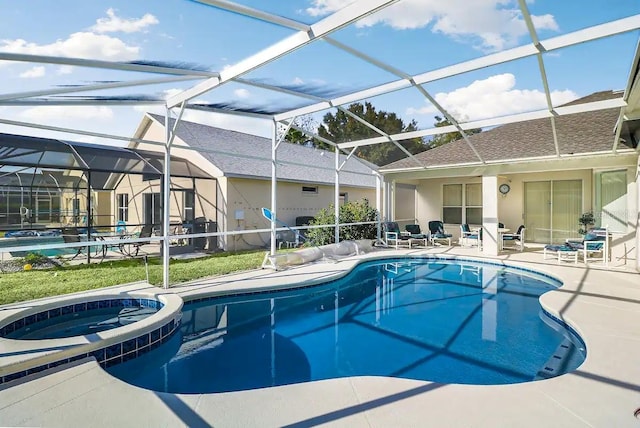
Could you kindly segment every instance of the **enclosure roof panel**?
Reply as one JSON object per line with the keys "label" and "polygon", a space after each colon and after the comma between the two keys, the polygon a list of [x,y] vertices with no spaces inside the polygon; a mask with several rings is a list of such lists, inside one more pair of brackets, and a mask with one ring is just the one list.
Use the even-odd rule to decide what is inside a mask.
{"label": "enclosure roof panel", "polygon": [[[28,167],[37,169],[42,168],[89,171],[94,173],[91,180],[93,188],[104,188],[111,173],[121,173],[162,175],[164,160],[163,156],[156,153],[128,148],[110,146],[26,136],[0,133],[0,166]],[[171,176],[178,177],[213,178],[211,176],[186,160],[172,155],[171,170]]]}

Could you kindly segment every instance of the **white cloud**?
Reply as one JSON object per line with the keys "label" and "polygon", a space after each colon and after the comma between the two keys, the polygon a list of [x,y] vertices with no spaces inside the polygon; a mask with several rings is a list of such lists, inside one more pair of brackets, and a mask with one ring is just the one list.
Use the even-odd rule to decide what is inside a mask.
{"label": "white cloud", "polygon": [[[457,119],[463,121],[497,117],[512,114],[547,108],[545,92],[535,89],[515,89],[516,81],[514,74],[506,73],[505,74],[495,75],[483,80],[476,80],[468,86],[460,88],[448,93],[443,92],[435,94],[436,101]],[[576,99],[578,95],[571,90],[551,91],[551,98],[554,105],[562,104]],[[428,115],[439,114],[438,110],[431,105],[420,108],[407,108],[407,115],[413,115],[417,114]]]}
{"label": "white cloud", "polygon": [[60,75],[65,75],[73,73],[74,67],[69,65],[61,65],[57,70],[57,74]]}
{"label": "white cloud", "polygon": [[292,82],[295,85],[300,85],[304,83],[303,79],[302,79],[299,77],[295,77]]}
{"label": "white cloud", "polygon": [[242,88],[234,90],[234,94],[237,98],[244,99],[249,98],[251,95],[250,91],[246,89]]}
{"label": "white cloud", "polygon": [[[401,0],[401,1],[359,21],[356,26],[365,27],[383,24],[398,30],[424,28],[430,25],[433,32],[440,33],[461,41],[473,44],[482,50],[491,51],[499,50],[516,45],[520,37],[528,36],[528,31],[517,4],[514,0],[447,0]],[[309,15],[316,16],[323,15],[337,11],[353,1],[350,0],[312,0],[313,7],[306,10]],[[558,30],[558,26],[553,16],[548,14],[540,16],[532,15],[532,19],[537,30]]]}
{"label": "white cloud", "polygon": [[123,18],[116,16],[114,8],[110,8],[106,11],[107,17],[97,19],[95,25],[91,27],[92,31],[99,33],[118,32],[131,33],[144,31],[148,27],[159,23],[158,19],[153,15],[148,13],[139,19],[131,18]]}
{"label": "white cloud", "polygon": [[236,131],[270,138],[272,133],[272,123],[270,120],[245,117],[234,115],[228,115],[208,112],[196,111],[186,111],[184,117],[185,120]]}
{"label": "white cloud", "polygon": [[42,77],[46,74],[46,70],[44,66],[35,66],[25,71],[19,75],[19,77],[24,78],[37,78]]}
{"label": "white cloud", "polygon": [[321,16],[338,10],[343,8],[355,0],[313,0],[312,3],[314,6],[306,9],[307,14],[314,16]]}
{"label": "white cloud", "polygon": [[70,35],[67,39],[59,40],[53,43],[40,45],[36,43],[29,42],[23,39],[4,40],[0,40],[0,51],[12,53],[21,53],[33,55],[41,55],[85,58],[116,61],[127,61],[135,59],[139,56],[140,48],[135,46],[128,45],[120,39],[104,35],[97,34],[89,32],[78,32]]}
{"label": "white cloud", "polygon": [[32,121],[40,123],[45,123],[62,119],[67,120],[77,120],[75,119],[86,120],[109,121],[114,117],[113,109],[103,106],[39,106],[27,109],[19,113],[19,117],[24,120]]}

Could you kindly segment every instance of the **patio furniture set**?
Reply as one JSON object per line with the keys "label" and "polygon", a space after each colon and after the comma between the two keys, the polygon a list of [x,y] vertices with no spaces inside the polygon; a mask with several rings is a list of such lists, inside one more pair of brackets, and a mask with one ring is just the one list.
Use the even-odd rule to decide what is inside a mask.
{"label": "patio furniture set", "polygon": [[[419,224],[409,224],[405,226],[405,230],[401,231],[397,222],[387,222],[383,223],[384,239],[385,244],[396,248],[405,247],[411,248],[415,246],[429,246],[444,245],[451,246],[453,235],[445,232],[443,221],[431,221],[428,223],[429,229],[429,233],[422,233]],[[511,230],[503,227],[505,226],[500,224],[499,232],[500,236],[500,250],[511,247],[524,251],[524,234],[525,228],[523,224],[518,228],[517,233],[507,233]],[[460,226],[461,232],[459,243],[462,246],[476,246],[480,251],[482,239],[482,228],[471,230],[468,224],[464,224]]]}

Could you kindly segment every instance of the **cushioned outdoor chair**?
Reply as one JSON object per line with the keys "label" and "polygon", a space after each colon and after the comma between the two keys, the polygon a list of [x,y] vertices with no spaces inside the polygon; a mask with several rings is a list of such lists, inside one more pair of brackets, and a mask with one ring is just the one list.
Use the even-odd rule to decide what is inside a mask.
{"label": "cushioned outdoor chair", "polygon": [[524,249],[524,239],[525,229],[526,229],[524,225],[520,225],[517,230],[517,232],[512,234],[507,233],[502,234],[503,249],[506,248],[518,248],[521,253]]}
{"label": "cushioned outdoor chair", "polygon": [[[62,227],[62,236],[64,243],[80,243],[81,241],[80,234],[78,228],[74,227]],[[69,249],[76,252],[71,258],[72,261],[74,259],[78,256],[83,252],[84,247],[74,247]]]}
{"label": "cushioned outdoor chair", "polygon": [[447,242],[447,245],[451,246],[451,239],[452,235],[445,232],[444,225],[442,221],[429,221],[428,225],[430,232],[430,240],[432,245],[435,245],[436,241],[441,242]]}
{"label": "cushioned outdoor chair", "polygon": [[429,238],[428,234],[423,234],[419,225],[417,224],[409,224],[405,226],[405,230],[410,236],[412,240],[418,242],[422,241],[425,247],[427,245]]}
{"label": "cushioned outdoor chair", "polygon": [[[145,245],[150,243],[150,241],[144,241],[140,242],[131,243],[127,251],[128,255],[134,257],[138,255],[141,246]],[[153,234],[153,225],[144,225],[141,230],[139,234],[136,238],[150,238]]]}
{"label": "cushioned outdoor chair", "polygon": [[468,224],[461,224],[460,227],[461,231],[460,240],[460,246],[477,246],[479,250],[481,246],[481,235],[482,227],[477,231],[471,231]]}
{"label": "cushioned outdoor chair", "polygon": [[573,260],[576,264],[580,256],[586,265],[590,261],[602,261],[605,266],[608,266],[609,254],[609,234],[607,228],[593,228],[585,235],[583,240],[567,240],[564,244],[558,245],[547,245],[544,247],[543,258],[546,259],[548,254],[554,254],[558,257],[558,261],[565,259]]}
{"label": "cushioned outdoor chair", "polygon": [[397,222],[384,222],[382,226],[384,234],[384,239],[385,245],[394,247],[397,249],[401,246],[406,246],[411,249],[412,245],[412,240],[410,234],[401,232]]}

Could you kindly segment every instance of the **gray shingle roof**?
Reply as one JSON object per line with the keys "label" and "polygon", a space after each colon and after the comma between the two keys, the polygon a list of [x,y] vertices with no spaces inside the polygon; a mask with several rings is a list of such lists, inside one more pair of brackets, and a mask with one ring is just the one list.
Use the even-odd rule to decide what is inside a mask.
{"label": "gray shingle roof", "polygon": [[[527,121],[503,125],[468,137],[484,161],[497,161],[556,155],[550,118]],[[611,151],[614,140],[614,128],[620,112],[619,108],[610,109],[560,116],[555,118],[560,154],[573,154]],[[461,139],[415,155],[426,166],[451,165],[478,162],[478,159],[464,139]],[[610,91],[602,91],[573,101],[564,105],[572,105],[622,97],[621,93]],[[403,159],[383,167],[385,169],[414,168],[418,165],[410,159]]]}
{"label": "gray shingle roof", "polygon": [[[182,120],[176,131],[177,136],[191,147],[214,150],[218,153],[199,152],[222,172],[226,176],[267,179],[271,177],[271,139]],[[334,184],[334,153],[284,142],[278,148],[277,159],[285,162],[278,165],[278,180],[326,184]],[[350,158],[340,173],[340,185],[363,187],[375,187],[376,183],[372,171],[378,167],[361,159]],[[164,116],[147,113],[149,117],[164,126]],[[341,155],[341,164],[347,156]],[[290,164],[286,162],[295,162],[303,165]],[[170,126],[175,124],[172,118]]]}

